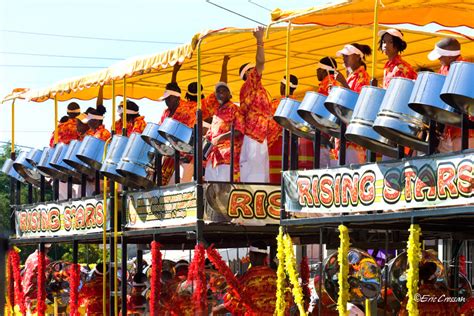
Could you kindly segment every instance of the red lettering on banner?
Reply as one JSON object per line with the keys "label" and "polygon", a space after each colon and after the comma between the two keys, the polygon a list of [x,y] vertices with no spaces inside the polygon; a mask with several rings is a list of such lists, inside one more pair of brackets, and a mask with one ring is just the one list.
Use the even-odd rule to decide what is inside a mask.
{"label": "red lettering on banner", "polygon": [[52,232],[56,232],[57,231],[61,228],[60,213],[59,209],[57,208],[51,208],[49,212],[48,220],[50,224],[50,229]]}
{"label": "red lettering on banner", "polygon": [[342,182],[341,189],[341,201],[343,206],[348,206],[349,204],[349,200],[353,206],[357,206],[358,198],[358,189],[359,175],[356,173],[352,176],[348,174],[343,174],[341,182]]}
{"label": "red lettering on banner", "polygon": [[411,167],[406,167],[408,168],[405,168],[403,173],[404,175],[405,195],[405,201],[409,202],[413,199],[412,196],[413,187],[412,184],[416,178],[417,174],[416,169],[415,169]]}
{"label": "red lettering on banner", "polygon": [[474,182],[473,165],[473,161],[467,160],[461,162],[458,166],[458,177],[457,186],[459,193],[465,197],[469,197],[473,196],[474,192]]}
{"label": "red lettering on banner", "polygon": [[375,175],[376,174],[371,171],[366,171],[361,177],[359,183],[359,199],[363,205],[368,205],[374,202],[376,194],[375,189],[375,183],[376,179]]}
{"label": "red lettering on banner", "polygon": [[30,217],[30,229],[32,232],[36,232],[38,228],[38,216],[39,212],[35,209],[31,212]]}
{"label": "red lettering on banner", "polygon": [[302,206],[313,206],[313,201],[312,197],[310,193],[311,186],[310,179],[306,177],[298,177],[297,182],[297,187],[299,199],[299,204]]}
{"label": "red lettering on banner", "polygon": [[334,185],[334,202],[335,206],[340,206],[341,204],[341,196],[340,198],[341,192],[341,178],[340,174],[338,174],[335,176]]}
{"label": "red lettering on banner", "polygon": [[398,202],[401,196],[400,171],[395,168],[387,171],[384,176],[384,182],[382,195],[384,200],[388,203],[392,204]]}
{"label": "red lettering on banner", "polygon": [[95,208],[93,204],[89,203],[86,206],[85,212],[86,214],[86,228],[94,228],[95,226]]}
{"label": "red lettering on banner", "polygon": [[458,192],[455,185],[454,180],[456,176],[456,171],[454,166],[450,163],[443,163],[438,166],[437,184],[438,190],[438,196],[442,199],[446,199],[449,192],[450,198],[458,197]]}
{"label": "red lettering on banner", "polygon": [[20,231],[25,232],[28,230],[28,213],[24,211],[21,211],[19,215],[19,227]]}
{"label": "red lettering on banner", "polygon": [[229,201],[228,210],[228,216],[236,218],[241,214],[243,218],[253,218],[253,211],[251,206],[252,200],[252,195],[246,191],[241,191],[235,190],[231,192]]}
{"label": "red lettering on banner", "polygon": [[334,194],[333,189],[334,181],[332,177],[328,175],[323,175],[320,180],[320,200],[323,205],[327,207],[328,207],[332,206],[334,199]]}
{"label": "red lettering on banner", "polygon": [[415,200],[420,201],[427,199],[431,201],[436,199],[436,178],[434,172],[429,165],[426,165],[421,168],[415,181],[415,190],[414,194]]}
{"label": "red lettering on banner", "polygon": [[280,214],[281,194],[279,191],[274,191],[269,194],[268,199],[269,204],[267,210],[268,214],[271,218],[278,219],[280,218]]}
{"label": "red lettering on banner", "polygon": [[83,229],[85,226],[85,210],[83,206],[82,205],[78,205],[75,212],[74,229],[77,230]]}
{"label": "red lettering on banner", "polygon": [[320,206],[319,193],[319,185],[318,187],[319,182],[319,178],[315,176],[315,177],[312,178],[312,187],[311,191],[313,199],[313,203],[314,207],[318,207]]}
{"label": "red lettering on banner", "polygon": [[63,219],[64,228],[66,231],[70,231],[72,229],[73,225],[73,221],[74,215],[73,210],[71,207],[67,206],[64,208],[64,212]]}
{"label": "red lettering on banner", "polygon": [[256,191],[254,195],[254,201],[255,217],[258,218],[265,218],[266,216],[265,208],[266,192],[264,191]]}
{"label": "red lettering on banner", "polygon": [[104,219],[103,204],[102,202],[98,202],[96,205],[96,215],[97,213],[96,221],[97,227],[102,227],[104,223]]}
{"label": "red lettering on banner", "polygon": [[49,230],[49,224],[48,219],[49,221],[48,215],[48,211],[46,210],[42,210],[41,213],[41,227],[40,227],[42,232],[45,232]]}

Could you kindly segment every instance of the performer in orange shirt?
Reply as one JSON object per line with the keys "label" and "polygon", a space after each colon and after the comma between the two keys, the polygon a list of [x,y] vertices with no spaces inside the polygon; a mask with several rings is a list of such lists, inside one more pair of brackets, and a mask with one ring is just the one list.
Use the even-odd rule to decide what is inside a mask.
{"label": "performer in orange shirt", "polygon": [[382,30],[377,33],[380,38],[379,49],[389,58],[384,67],[383,88],[387,89],[391,79],[395,77],[401,77],[415,80],[417,78],[417,74],[409,63],[402,59],[400,54],[407,48],[407,43],[403,40],[403,36],[402,32],[396,29],[390,29],[386,30]]}
{"label": "performer in orange shirt", "polygon": [[[372,50],[371,50],[370,46],[356,43],[352,43],[344,46],[344,48],[336,53],[336,56],[343,57],[344,65],[346,69],[347,81],[342,73],[337,73],[336,78],[341,84],[344,87],[353,90],[359,94],[363,86],[370,85],[370,77],[366,70],[365,58],[371,55]],[[347,142],[346,149],[346,164],[363,164],[366,160],[366,148],[351,142]],[[336,160],[338,157],[340,143],[340,139],[335,139],[335,148]]]}
{"label": "performer in orange shirt", "polygon": [[97,105],[97,109],[89,108],[88,111],[88,124],[90,129],[88,134],[100,139],[106,142],[111,136],[110,132],[107,130],[103,124],[103,116],[106,112],[105,106],[101,105]]}
{"label": "performer in orange shirt", "polygon": [[[103,315],[103,265],[101,262],[96,265],[95,269],[91,273],[91,275],[88,279],[84,284],[79,293],[79,304],[86,307],[86,314],[89,316],[99,316]],[[106,282],[106,303],[107,315],[109,312],[109,295],[110,291],[109,286],[109,282]],[[107,276],[106,280],[108,281],[108,275],[109,269],[107,263],[105,272]]]}
{"label": "performer in orange shirt", "polygon": [[262,83],[262,75],[265,63],[264,44],[263,38],[264,38],[265,29],[259,26],[252,32],[257,41],[256,61],[255,65],[248,63],[241,66],[239,73],[241,79],[245,81],[240,90],[240,107],[245,119],[246,124],[240,160],[241,182],[258,182],[269,183],[269,159],[268,148],[278,139],[278,135],[271,134],[271,129],[269,129],[269,123],[272,119],[273,115],[273,110],[269,96]]}
{"label": "performer in orange shirt", "polygon": [[76,124],[78,135],[78,140],[82,141],[84,138],[84,137],[88,135],[89,127],[88,122],[87,113],[80,113],[76,118]]}
{"label": "performer in orange shirt", "polygon": [[[141,134],[145,128],[146,124],[144,116],[140,116],[139,111],[139,106],[135,103],[133,101],[127,100],[126,115],[127,113],[127,134],[128,138],[132,133],[137,133]],[[115,130],[117,134],[121,135],[123,126],[123,102],[121,102],[118,108],[118,112],[119,118],[115,123]]]}
{"label": "performer in orange shirt", "polygon": [[[62,143],[69,144],[73,140],[78,139],[78,135],[76,126],[76,122],[75,118],[80,114],[80,109],[79,105],[75,102],[71,102],[67,107],[67,116],[63,117],[58,125],[58,143]],[[55,143],[54,142],[54,130],[50,139],[50,147],[54,147]]]}
{"label": "performer in orange shirt", "polygon": [[331,57],[325,57],[320,60],[316,72],[317,78],[320,83],[317,92],[324,95],[328,96],[331,86],[341,86],[341,83],[335,79],[335,75],[337,71],[337,63],[335,59]]}
{"label": "performer in orange shirt", "polygon": [[[457,61],[464,61],[461,55],[461,44],[454,38],[447,37],[439,41],[435,44],[434,48],[428,55],[428,59],[432,61],[439,60],[441,66],[438,73],[444,75],[448,75],[451,63]],[[462,150],[461,149],[461,129],[457,127],[446,125],[437,150],[442,153]],[[469,148],[473,148],[474,144],[474,129],[469,129]],[[474,117],[470,115],[469,119],[473,125]]]}
{"label": "performer in orange shirt", "polygon": [[208,139],[213,144],[207,160],[207,164],[205,172],[206,181],[230,181],[231,140],[231,128],[233,124],[235,128],[234,151],[234,170],[238,172],[239,161],[242,138],[245,128],[244,118],[238,106],[231,101],[232,96],[229,88],[227,84],[227,64],[230,57],[224,56],[220,81],[216,84],[213,98],[217,104],[217,110],[213,117],[211,126],[206,135]]}

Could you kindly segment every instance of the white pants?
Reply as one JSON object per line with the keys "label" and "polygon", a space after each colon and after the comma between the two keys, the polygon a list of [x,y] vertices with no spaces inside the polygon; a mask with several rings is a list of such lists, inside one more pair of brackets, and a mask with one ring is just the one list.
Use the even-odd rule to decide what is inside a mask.
{"label": "white pants", "polygon": [[[194,168],[194,164],[192,163],[181,163],[180,161],[180,183],[185,183],[190,182],[193,180]],[[173,173],[170,180],[168,184],[175,184],[175,176],[174,171]]]}
{"label": "white pants", "polygon": [[269,159],[268,148],[266,138],[262,144],[246,135],[245,134],[243,141],[240,158],[240,177],[242,182],[269,183]]}
{"label": "white pants", "polygon": [[226,164],[222,164],[215,166],[217,167],[212,167],[212,164],[210,160],[207,164],[205,172],[205,180],[208,181],[220,181],[225,182],[225,181],[229,182],[230,180],[230,165]]}

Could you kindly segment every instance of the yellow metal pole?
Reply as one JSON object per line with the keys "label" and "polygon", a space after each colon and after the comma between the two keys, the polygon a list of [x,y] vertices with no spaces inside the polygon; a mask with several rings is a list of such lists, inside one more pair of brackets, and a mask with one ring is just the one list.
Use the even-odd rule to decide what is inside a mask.
{"label": "yellow metal pole", "polygon": [[289,71],[290,65],[290,41],[291,25],[291,21],[290,21],[287,26],[286,46],[286,77],[285,92],[285,96],[289,98],[290,90],[290,69]]}
{"label": "yellow metal pole", "polygon": [[[116,134],[117,132],[115,128],[116,110],[115,90],[115,81],[112,81],[112,124],[111,128],[112,134]],[[121,132],[120,130],[119,132]]]}
{"label": "yellow metal pole", "polygon": [[371,310],[371,303],[369,299],[366,299],[365,302],[365,316],[370,316],[372,315]]}
{"label": "yellow metal pole", "polygon": [[[107,181],[108,183],[107,177],[104,176],[103,185],[103,206],[104,218],[103,231],[103,235],[102,246],[103,244],[102,257],[103,273],[102,277],[103,285],[102,294],[103,300],[102,298],[103,315],[107,315],[107,306],[106,302],[107,294],[106,288],[107,282],[106,273],[106,265],[107,253],[106,249],[107,241]],[[107,150],[107,143],[104,149],[104,157]]]}
{"label": "yellow metal pole", "polygon": [[54,122],[55,126],[54,135],[54,144],[57,144],[58,142],[58,104],[57,97],[55,94],[54,101]]}
{"label": "yellow metal pole", "polygon": [[[114,306],[115,304],[114,312],[116,316],[118,315],[118,277],[117,279],[118,273],[118,260],[117,262],[118,256],[117,252],[118,238],[118,184],[116,181],[114,184],[114,219],[115,217],[114,224],[114,249],[115,247],[114,254],[114,277],[115,275],[114,281]],[[124,277],[127,274],[124,272],[122,272],[122,282],[126,281]]]}
{"label": "yellow metal pole", "polygon": [[123,81],[123,115],[122,124],[123,122],[122,129],[122,134],[123,136],[127,136],[127,113],[126,115],[127,108],[126,103],[127,105],[126,86],[126,79],[124,76]]}
{"label": "yellow metal pole", "polygon": [[372,69],[371,74],[372,80],[376,78],[376,73],[377,53],[377,44],[378,34],[377,36],[378,30],[378,18],[379,0],[374,0],[374,12],[373,33],[372,54]]}
{"label": "yellow metal pole", "polygon": [[15,151],[15,103],[16,99],[14,99],[13,98],[11,112],[12,110],[11,117],[11,129],[12,127],[11,134],[11,153],[14,153]]}
{"label": "yellow metal pole", "polygon": [[58,316],[58,298],[56,297],[54,297],[53,308],[53,312],[54,316]]}

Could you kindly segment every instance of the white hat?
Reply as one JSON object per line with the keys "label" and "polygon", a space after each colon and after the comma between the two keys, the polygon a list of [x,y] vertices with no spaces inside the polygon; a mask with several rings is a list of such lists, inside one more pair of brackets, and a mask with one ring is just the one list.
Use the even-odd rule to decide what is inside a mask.
{"label": "white hat", "polygon": [[172,96],[181,97],[181,93],[178,92],[173,90],[165,90],[164,94],[162,94],[164,95],[157,100],[162,101],[164,100],[170,96]]}
{"label": "white hat", "polygon": [[215,91],[217,91],[218,88],[222,86],[225,86],[230,92],[230,89],[227,83],[221,81],[217,83],[216,83],[215,87]]}
{"label": "white hat", "polygon": [[453,57],[461,55],[460,45],[458,41],[456,39],[448,37],[441,40],[436,43],[433,50],[428,54],[428,59],[432,61],[436,60],[443,56]]}
{"label": "white hat", "polygon": [[395,29],[388,29],[386,30],[380,30],[378,33],[378,37],[383,37],[384,34],[387,33],[395,37],[397,37],[403,40],[403,35],[399,30]]}
{"label": "white hat", "polygon": [[349,45],[345,45],[343,49],[338,51],[336,54],[336,56],[340,57],[343,55],[351,55],[355,54],[361,56],[359,57],[364,58],[364,54],[356,47],[352,45],[348,44]]}

